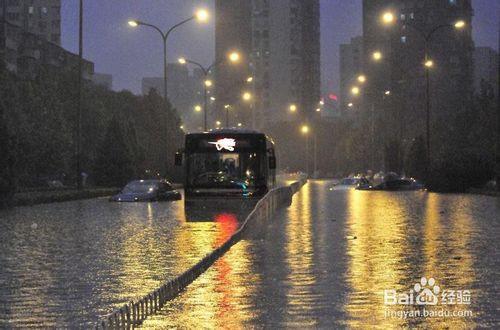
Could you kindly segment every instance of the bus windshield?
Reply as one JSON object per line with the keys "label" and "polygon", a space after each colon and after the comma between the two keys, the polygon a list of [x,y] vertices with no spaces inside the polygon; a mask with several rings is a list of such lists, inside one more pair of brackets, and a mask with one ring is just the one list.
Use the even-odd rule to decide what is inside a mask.
{"label": "bus windshield", "polygon": [[201,153],[193,153],[189,155],[188,160],[188,184],[193,187],[208,188],[235,188],[244,189],[256,186],[256,183],[262,180],[261,158],[257,153],[251,152],[228,153],[210,152],[203,152]]}

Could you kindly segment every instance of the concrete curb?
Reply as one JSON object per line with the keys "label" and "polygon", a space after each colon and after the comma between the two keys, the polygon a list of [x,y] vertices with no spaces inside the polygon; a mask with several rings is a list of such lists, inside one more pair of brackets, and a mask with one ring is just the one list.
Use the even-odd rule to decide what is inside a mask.
{"label": "concrete curb", "polygon": [[166,283],[159,288],[135,302],[131,301],[103,318],[96,324],[95,329],[122,328],[128,328],[142,323],[148,316],[153,314],[160,310],[166,302],[173,299],[184,289],[212,265],[230,249],[234,245],[239,242],[248,228],[248,223],[256,221],[269,220],[274,214],[277,209],[285,205],[290,206],[293,196],[307,181],[306,177],[302,177],[297,181],[286,187],[276,188],[270,191],[259,201],[240,227],[227,241],[207,255],[197,263],[179,276]]}

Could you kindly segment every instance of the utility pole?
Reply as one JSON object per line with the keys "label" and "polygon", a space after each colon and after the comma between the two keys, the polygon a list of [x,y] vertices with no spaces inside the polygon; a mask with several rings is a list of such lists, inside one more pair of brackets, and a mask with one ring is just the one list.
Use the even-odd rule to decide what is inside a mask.
{"label": "utility pole", "polygon": [[[496,104],[497,111],[497,115],[496,146],[496,188],[500,193],[500,108],[498,102],[499,104],[499,96],[497,96],[497,106]],[[498,68],[498,74],[500,78],[500,65]],[[497,88],[499,88],[499,91],[497,91],[497,95],[500,95],[500,89],[498,85]],[[499,42],[500,40],[500,28],[499,30]],[[499,52],[500,50],[500,43],[499,45]]]}
{"label": "utility pole", "polygon": [[83,0],[79,0],[79,47],[78,70],[78,83],[77,90],[78,88],[77,113],[76,138],[76,177],[77,189],[80,190],[82,189],[81,173],[81,149],[82,111],[82,86],[83,64]]}

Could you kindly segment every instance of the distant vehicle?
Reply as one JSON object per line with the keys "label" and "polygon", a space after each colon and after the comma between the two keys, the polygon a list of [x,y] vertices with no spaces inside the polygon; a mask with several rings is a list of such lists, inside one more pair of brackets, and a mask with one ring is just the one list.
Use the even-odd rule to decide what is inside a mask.
{"label": "distant vehicle", "polygon": [[174,189],[169,182],[162,180],[136,180],[128,183],[119,194],[111,197],[109,201],[120,202],[143,202],[179,200],[182,198],[180,193]]}
{"label": "distant vehicle", "polygon": [[360,177],[352,177],[354,178],[348,177],[350,178],[343,178],[340,182],[335,185],[334,184],[333,190],[343,190],[354,189],[358,187],[360,185],[364,185],[362,186],[369,184],[369,182],[367,179]]}
{"label": "distant vehicle", "polygon": [[375,190],[396,191],[408,191],[421,190],[426,189],[424,185],[418,181],[413,179],[392,179],[372,187],[370,186],[363,187],[361,186],[356,189],[361,190]]}
{"label": "distant vehicle", "polygon": [[187,134],[185,140],[185,148],[177,152],[175,162],[177,166],[184,165],[185,173],[185,194],[186,200],[197,200],[209,197],[219,198],[223,197],[246,198],[263,196],[269,190],[273,188],[276,182],[275,178],[276,160],[273,141],[264,134],[253,130],[233,129],[221,129],[208,132]]}

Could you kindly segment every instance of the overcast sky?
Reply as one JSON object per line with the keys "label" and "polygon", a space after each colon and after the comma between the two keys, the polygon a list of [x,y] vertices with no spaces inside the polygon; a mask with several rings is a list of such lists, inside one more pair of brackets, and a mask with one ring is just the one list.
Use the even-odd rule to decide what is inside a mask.
{"label": "overcast sky", "polygon": [[[139,94],[142,76],[162,76],[162,44],[158,32],[145,28],[132,29],[126,24],[129,18],[136,18],[166,28],[191,15],[196,7],[203,6],[213,12],[213,0],[85,0],[84,56],[95,63],[96,72],[109,73],[113,75],[113,84],[115,90],[128,89]],[[338,92],[338,50],[341,43],[349,42],[350,38],[362,34],[362,11],[361,0],[321,0],[322,81],[324,90]],[[206,64],[212,63],[214,56],[214,20],[207,24],[191,22],[181,27],[173,33],[169,39],[168,57],[170,62],[183,55]],[[490,46],[498,51],[500,0],[473,0],[475,15],[473,23],[473,30],[476,46]],[[78,0],[62,1],[62,45],[68,50],[76,52],[78,43]]]}

